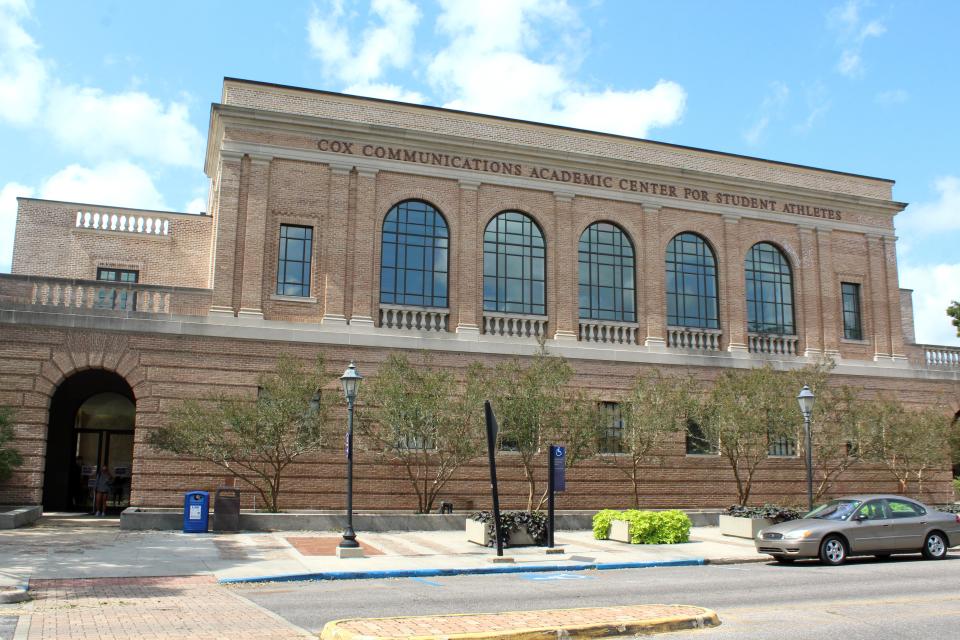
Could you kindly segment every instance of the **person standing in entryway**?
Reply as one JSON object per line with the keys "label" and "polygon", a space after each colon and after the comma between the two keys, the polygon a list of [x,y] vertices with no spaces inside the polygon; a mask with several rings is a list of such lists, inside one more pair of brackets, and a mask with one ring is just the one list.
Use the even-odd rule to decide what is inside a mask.
{"label": "person standing in entryway", "polygon": [[95,516],[105,516],[107,498],[111,490],[113,480],[113,476],[110,472],[108,465],[104,464],[100,468],[95,480]]}

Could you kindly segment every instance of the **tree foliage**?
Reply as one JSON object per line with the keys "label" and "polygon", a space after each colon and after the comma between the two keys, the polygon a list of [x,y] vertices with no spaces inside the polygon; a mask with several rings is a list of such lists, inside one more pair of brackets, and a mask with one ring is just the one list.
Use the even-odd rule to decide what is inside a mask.
{"label": "tree foliage", "polygon": [[307,369],[299,359],[280,353],[274,372],[260,376],[258,395],[255,400],[220,396],[201,402],[189,400],[172,411],[167,425],[149,435],[150,445],[181,455],[194,457],[220,466],[256,491],[269,511],[279,512],[282,473],[296,458],[320,450],[331,403],[319,390],[329,381],[322,356],[318,357],[312,369]]}
{"label": "tree foliage", "polygon": [[0,481],[5,481],[10,478],[15,468],[21,465],[23,461],[21,454],[15,449],[8,446],[8,444],[13,438],[13,411],[6,407],[0,407]]}
{"label": "tree foliage", "polygon": [[450,373],[425,367],[413,367],[404,354],[391,354],[380,367],[375,378],[368,383],[358,429],[369,447],[386,460],[400,462],[417,497],[419,513],[429,513],[438,497],[454,472],[466,462],[480,454],[483,430],[483,403],[486,387],[485,373],[478,363],[470,367],[462,384],[458,383]]}
{"label": "tree foliage", "polygon": [[691,377],[663,377],[658,370],[654,375],[637,378],[633,387],[620,403],[620,414],[622,421],[620,455],[601,455],[600,460],[614,466],[628,477],[632,484],[634,508],[640,509],[640,484],[644,478],[643,467],[649,463],[659,464],[660,460],[656,455],[677,433],[685,431],[687,422],[697,416],[697,385]]}
{"label": "tree foliage", "polygon": [[[850,386],[828,387],[824,379],[822,384],[817,384],[811,431],[814,477],[814,502],[818,502],[829,493],[835,481],[849,468],[860,461],[866,447],[864,409],[866,404]],[[800,448],[805,451],[805,441]]]}
{"label": "tree foliage", "polygon": [[956,330],[958,338],[960,335],[960,302],[956,301],[953,301],[946,311],[947,315],[952,319],[951,321]]}
{"label": "tree foliage", "polygon": [[545,452],[552,439],[567,445],[566,462],[567,468],[592,455],[600,426],[595,400],[582,392],[572,392],[565,387],[573,375],[573,368],[562,358],[550,356],[540,351],[525,368],[516,359],[499,364],[492,373],[490,395],[499,426],[498,445],[501,450],[516,451],[528,487],[527,510],[539,509],[546,500],[546,489],[538,493],[537,458]]}

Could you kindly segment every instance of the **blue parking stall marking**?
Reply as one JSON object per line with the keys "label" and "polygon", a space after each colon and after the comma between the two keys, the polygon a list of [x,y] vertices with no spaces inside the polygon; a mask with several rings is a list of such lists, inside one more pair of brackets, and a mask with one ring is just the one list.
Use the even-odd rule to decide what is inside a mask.
{"label": "blue parking stall marking", "polygon": [[418,577],[413,577],[410,579],[427,585],[436,587],[440,587],[445,586],[441,583],[437,582]]}
{"label": "blue parking stall marking", "polygon": [[518,577],[528,580],[535,581],[563,581],[574,580],[593,579],[596,577],[582,574],[564,573],[557,573],[549,574],[537,573],[535,574],[522,574]]}

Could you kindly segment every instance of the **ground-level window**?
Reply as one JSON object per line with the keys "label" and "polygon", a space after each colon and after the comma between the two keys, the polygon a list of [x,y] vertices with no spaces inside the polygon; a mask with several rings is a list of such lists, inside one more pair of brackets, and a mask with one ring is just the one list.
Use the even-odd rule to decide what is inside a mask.
{"label": "ground-level window", "polygon": [[771,437],[768,438],[768,456],[773,457],[795,457],[797,453],[796,439],[790,436],[782,435],[781,436]]}
{"label": "ground-level window", "polygon": [[[136,295],[131,291],[125,288],[107,287],[100,287],[97,292],[96,307],[103,309],[136,310]],[[137,270],[100,267],[97,270],[97,281],[133,284],[138,282],[139,274]]]}
{"label": "ground-level window", "polygon": [[711,441],[706,435],[703,429],[697,422],[691,420],[687,422],[686,435],[686,453],[689,455],[715,455],[719,453],[719,448],[717,443]]}
{"label": "ground-level window", "polygon": [[623,439],[623,421],[621,407],[619,403],[615,402],[603,402],[599,405],[605,428],[600,438],[598,445],[598,449],[600,453],[605,453],[612,454],[624,452]]}
{"label": "ground-level window", "polygon": [[280,295],[300,297],[309,297],[310,291],[312,244],[312,228],[292,225],[281,225],[279,244],[276,294]]}
{"label": "ground-level window", "polygon": [[845,283],[841,283],[843,310],[844,334],[844,338],[855,340],[863,340],[862,324],[860,302],[860,285],[855,283]]}

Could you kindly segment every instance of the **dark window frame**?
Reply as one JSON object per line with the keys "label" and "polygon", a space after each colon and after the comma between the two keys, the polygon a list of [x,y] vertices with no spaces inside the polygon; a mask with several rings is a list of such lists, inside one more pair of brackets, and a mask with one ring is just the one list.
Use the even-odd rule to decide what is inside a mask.
{"label": "dark window frame", "polygon": [[863,340],[862,312],[861,299],[861,284],[854,282],[841,282],[841,298],[844,333],[844,338],[851,340]]}
{"label": "dark window frame", "polygon": [[783,435],[778,438],[771,438],[768,434],[768,452],[766,456],[776,458],[797,458],[799,455],[798,440],[796,436]]}
{"label": "dark window frame", "polygon": [[788,259],[782,250],[771,242],[758,242],[751,247],[745,259],[745,276],[748,331],[753,333],[779,335],[796,335],[796,330],[792,268]]}
{"label": "dark window frame", "polygon": [[[312,255],[314,247],[312,226],[282,223],[279,232],[275,295],[302,298],[309,298],[312,284]],[[287,279],[288,268],[293,265],[299,265],[301,274],[300,282]],[[298,242],[305,244],[301,249],[301,259],[287,257],[292,245]],[[305,231],[305,237],[296,237],[288,235],[289,231],[295,229]]]}
{"label": "dark window frame", "polygon": [[[96,308],[136,311],[137,301],[137,294],[121,288],[109,289],[99,287],[95,304]],[[139,284],[139,270],[108,267],[97,267],[96,280],[100,282],[110,282],[120,286],[125,285]]]}
{"label": "dark window frame", "polygon": [[689,456],[716,456],[720,454],[719,442],[715,443],[710,442],[704,434],[701,426],[696,422],[688,419],[685,431],[685,453]]}
{"label": "dark window frame", "polygon": [[[510,210],[498,213],[486,225],[483,238],[483,310],[490,312],[542,316],[546,316],[546,244],[542,229],[532,217],[522,212]],[[518,300],[509,292],[518,284],[520,288]],[[521,270],[517,274],[517,264]]]}
{"label": "dark window frame", "polygon": [[[578,285],[579,319],[635,323],[637,319],[636,304],[636,281],[635,250],[629,235],[621,228],[612,222],[598,221],[589,225],[581,234],[578,246]],[[613,281],[607,285],[601,275],[608,270]],[[608,296],[609,305],[605,300]]]}
{"label": "dark window frame", "polygon": [[[710,329],[719,329],[719,298],[717,264],[714,251],[704,237],[692,232],[683,232],[674,236],[667,246],[665,258],[666,295],[667,303],[667,322],[669,326]],[[686,314],[687,305],[692,299],[696,307],[695,315]],[[686,284],[690,282],[692,276],[695,291],[687,291]]]}
{"label": "dark window frame", "polygon": [[[447,220],[437,208],[425,200],[409,199],[395,204],[384,217],[381,233],[380,260],[380,303],[431,308],[449,308],[449,286],[450,234]],[[438,256],[442,263],[438,266]]]}
{"label": "dark window frame", "polygon": [[[131,269],[126,269],[107,267],[98,267],[97,270],[96,280],[100,281],[124,283],[129,284],[135,284],[139,282],[139,270]],[[118,277],[104,277],[108,272]],[[132,276],[131,280],[126,276]]]}
{"label": "dark window frame", "polygon": [[604,418],[605,428],[597,443],[597,453],[611,455],[625,453],[623,438],[624,424],[621,403],[612,401],[600,401],[599,406],[600,411]]}

